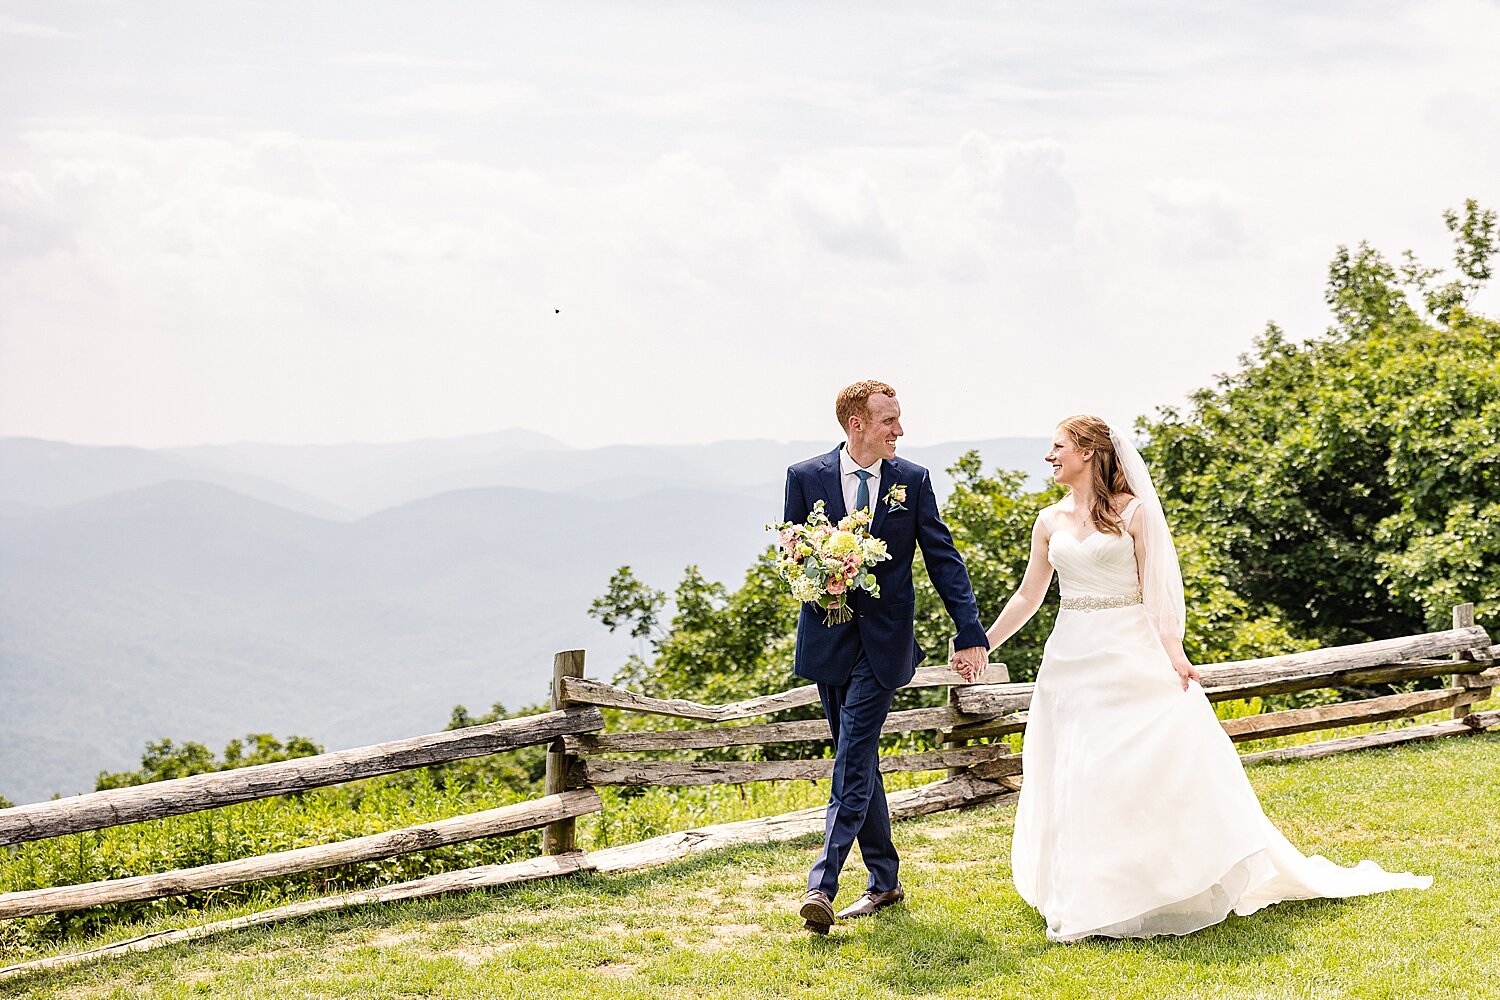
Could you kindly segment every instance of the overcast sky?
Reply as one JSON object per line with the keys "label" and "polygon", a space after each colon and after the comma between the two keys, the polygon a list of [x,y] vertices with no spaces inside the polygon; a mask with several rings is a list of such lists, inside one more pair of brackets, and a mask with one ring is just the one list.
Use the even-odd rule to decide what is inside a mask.
{"label": "overcast sky", "polygon": [[1304,338],[1327,326],[1322,282],[1335,246],[1367,239],[1393,256],[1408,247],[1446,264],[1442,211],[1472,197],[1500,208],[1500,7],[1495,2],[1145,3],[476,3],[0,2],[0,434],[151,446],[237,440],[327,442],[460,435],[524,425],[574,444],[833,438],[832,395],[848,380],[878,376],[898,386],[910,443],[1049,432],[1058,417],[1085,409],[1123,420],[1173,403],[1233,365],[1269,319]]}

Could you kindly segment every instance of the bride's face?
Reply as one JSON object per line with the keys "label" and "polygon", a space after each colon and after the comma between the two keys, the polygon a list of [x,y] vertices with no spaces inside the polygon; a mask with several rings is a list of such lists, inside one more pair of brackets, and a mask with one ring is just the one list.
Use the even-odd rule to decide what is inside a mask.
{"label": "bride's face", "polygon": [[1091,452],[1079,449],[1066,430],[1060,427],[1055,429],[1050,449],[1044,458],[1052,467],[1052,477],[1054,481],[1075,490],[1085,487],[1089,482]]}

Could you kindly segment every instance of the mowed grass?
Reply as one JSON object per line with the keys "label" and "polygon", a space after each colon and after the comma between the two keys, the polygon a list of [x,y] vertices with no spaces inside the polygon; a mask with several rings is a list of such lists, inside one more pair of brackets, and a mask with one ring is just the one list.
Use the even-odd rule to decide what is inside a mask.
{"label": "mowed grass", "polygon": [[[1045,941],[1041,920],[1014,893],[1008,859],[1014,805],[998,805],[897,824],[908,902],[874,919],[839,926],[826,939],[805,934],[793,913],[817,840],[721,852],[634,875],[577,877],[451,898],[359,909],[0,983],[0,997],[623,997],[1231,997],[1236,998],[1479,997],[1500,993],[1500,735],[1485,735],[1250,769],[1268,814],[1299,848],[1348,864],[1370,857],[1388,868],[1434,874],[1435,888],[1347,900],[1286,903],[1183,938],[1053,945]],[[844,899],[858,892],[864,880],[856,858],[846,875]]]}

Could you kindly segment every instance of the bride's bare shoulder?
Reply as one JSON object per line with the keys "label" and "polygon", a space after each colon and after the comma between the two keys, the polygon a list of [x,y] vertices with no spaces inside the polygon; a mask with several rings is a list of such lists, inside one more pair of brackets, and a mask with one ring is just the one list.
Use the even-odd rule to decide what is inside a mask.
{"label": "bride's bare shoulder", "polygon": [[1135,516],[1135,509],[1138,505],[1140,499],[1131,494],[1126,493],[1113,496],[1111,503],[1112,508],[1122,527],[1132,536],[1141,537],[1141,519]]}

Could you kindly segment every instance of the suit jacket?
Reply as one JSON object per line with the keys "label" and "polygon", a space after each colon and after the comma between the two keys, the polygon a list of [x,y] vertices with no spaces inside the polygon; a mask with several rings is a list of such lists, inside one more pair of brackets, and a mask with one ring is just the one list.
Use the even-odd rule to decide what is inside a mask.
{"label": "suit jacket", "polygon": [[[956,648],[988,645],[966,568],[940,515],[927,469],[896,457],[882,461],[879,497],[872,497],[873,515],[871,534],[885,540],[891,558],[873,567],[881,595],[878,600],[861,591],[850,591],[853,619],[842,624],[824,625],[824,611],[814,603],[803,603],[798,621],[794,670],[798,676],[820,683],[844,684],[862,651],[868,658],[877,680],[890,690],[908,684],[924,656],[914,639],[915,597],[912,574],[913,557],[919,544],[930,579],[957,627]],[[819,499],[833,523],[847,514],[840,478],[840,447],[788,468],[784,520],[803,523]],[[892,509],[885,497],[897,483],[907,486],[904,509]]]}

